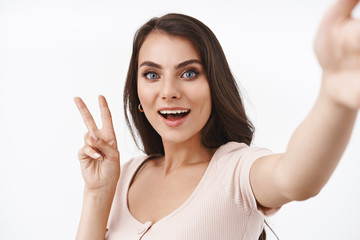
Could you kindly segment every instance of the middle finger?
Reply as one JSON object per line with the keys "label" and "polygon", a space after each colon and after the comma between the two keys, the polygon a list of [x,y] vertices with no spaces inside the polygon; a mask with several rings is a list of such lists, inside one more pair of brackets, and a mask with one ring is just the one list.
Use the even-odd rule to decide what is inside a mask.
{"label": "middle finger", "polygon": [[102,119],[103,127],[104,128],[111,130],[113,132],[114,132],[112,120],[111,113],[108,106],[107,102],[104,96],[100,95],[99,96],[99,103],[101,114]]}

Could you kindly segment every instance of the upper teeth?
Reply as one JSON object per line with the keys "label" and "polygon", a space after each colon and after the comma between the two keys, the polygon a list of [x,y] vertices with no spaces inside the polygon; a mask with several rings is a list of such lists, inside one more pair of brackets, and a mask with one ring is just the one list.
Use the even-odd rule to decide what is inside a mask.
{"label": "upper teeth", "polygon": [[162,114],[177,114],[189,112],[189,110],[163,110],[159,112]]}

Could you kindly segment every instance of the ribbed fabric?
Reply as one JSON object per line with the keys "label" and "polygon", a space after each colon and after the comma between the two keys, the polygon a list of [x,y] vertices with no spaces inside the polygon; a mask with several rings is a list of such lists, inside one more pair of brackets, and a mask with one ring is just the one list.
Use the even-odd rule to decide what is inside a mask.
{"label": "ribbed fabric", "polygon": [[127,202],[127,195],[130,182],[136,172],[150,156],[144,156],[132,159],[121,167],[121,173],[109,218],[106,240],[231,240],[257,240],[263,228],[265,215],[274,214],[279,209],[273,209],[264,213],[258,209],[250,184],[249,177],[250,167],[257,158],[272,153],[266,148],[250,147],[243,143],[229,142],[218,149],[213,156],[203,176],[195,190],[181,206],[162,219],[155,223],[150,222],[142,223],[133,217],[128,209]]}

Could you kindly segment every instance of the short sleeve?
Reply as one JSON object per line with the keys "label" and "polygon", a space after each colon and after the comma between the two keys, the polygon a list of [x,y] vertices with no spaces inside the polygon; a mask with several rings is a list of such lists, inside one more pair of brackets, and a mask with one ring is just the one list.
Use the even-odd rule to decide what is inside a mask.
{"label": "short sleeve", "polygon": [[221,181],[224,189],[233,202],[241,208],[247,211],[256,211],[266,216],[270,216],[278,211],[278,208],[267,209],[258,207],[250,182],[250,171],[252,164],[259,158],[273,153],[269,149],[251,146],[251,147],[243,143],[238,143],[232,142],[225,145],[226,153],[222,155],[218,162],[219,168],[221,168]]}
{"label": "short sleeve", "polygon": [[252,147],[248,147],[247,151],[244,154],[242,158],[243,164],[243,165],[239,171],[240,175],[241,176],[238,176],[240,180],[240,192],[243,192],[246,196],[246,201],[248,201],[251,207],[252,208],[257,210],[264,214],[266,216],[270,216],[276,213],[280,208],[266,208],[259,206],[258,205],[250,183],[250,171],[253,164],[258,158],[268,155],[271,155],[272,153],[273,152],[266,148]]}

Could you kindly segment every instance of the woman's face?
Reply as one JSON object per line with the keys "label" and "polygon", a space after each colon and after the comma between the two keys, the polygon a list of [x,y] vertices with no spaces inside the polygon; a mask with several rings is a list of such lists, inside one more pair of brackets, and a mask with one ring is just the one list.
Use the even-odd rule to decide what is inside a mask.
{"label": "woman's face", "polygon": [[182,37],[169,35],[163,32],[155,31],[147,36],[139,52],[137,82],[138,80],[138,95],[146,116],[149,122],[162,138],[163,142],[179,143],[191,140],[201,140],[201,130],[204,126],[209,118],[211,111],[211,100],[210,89],[206,75],[198,52],[190,41]]}

